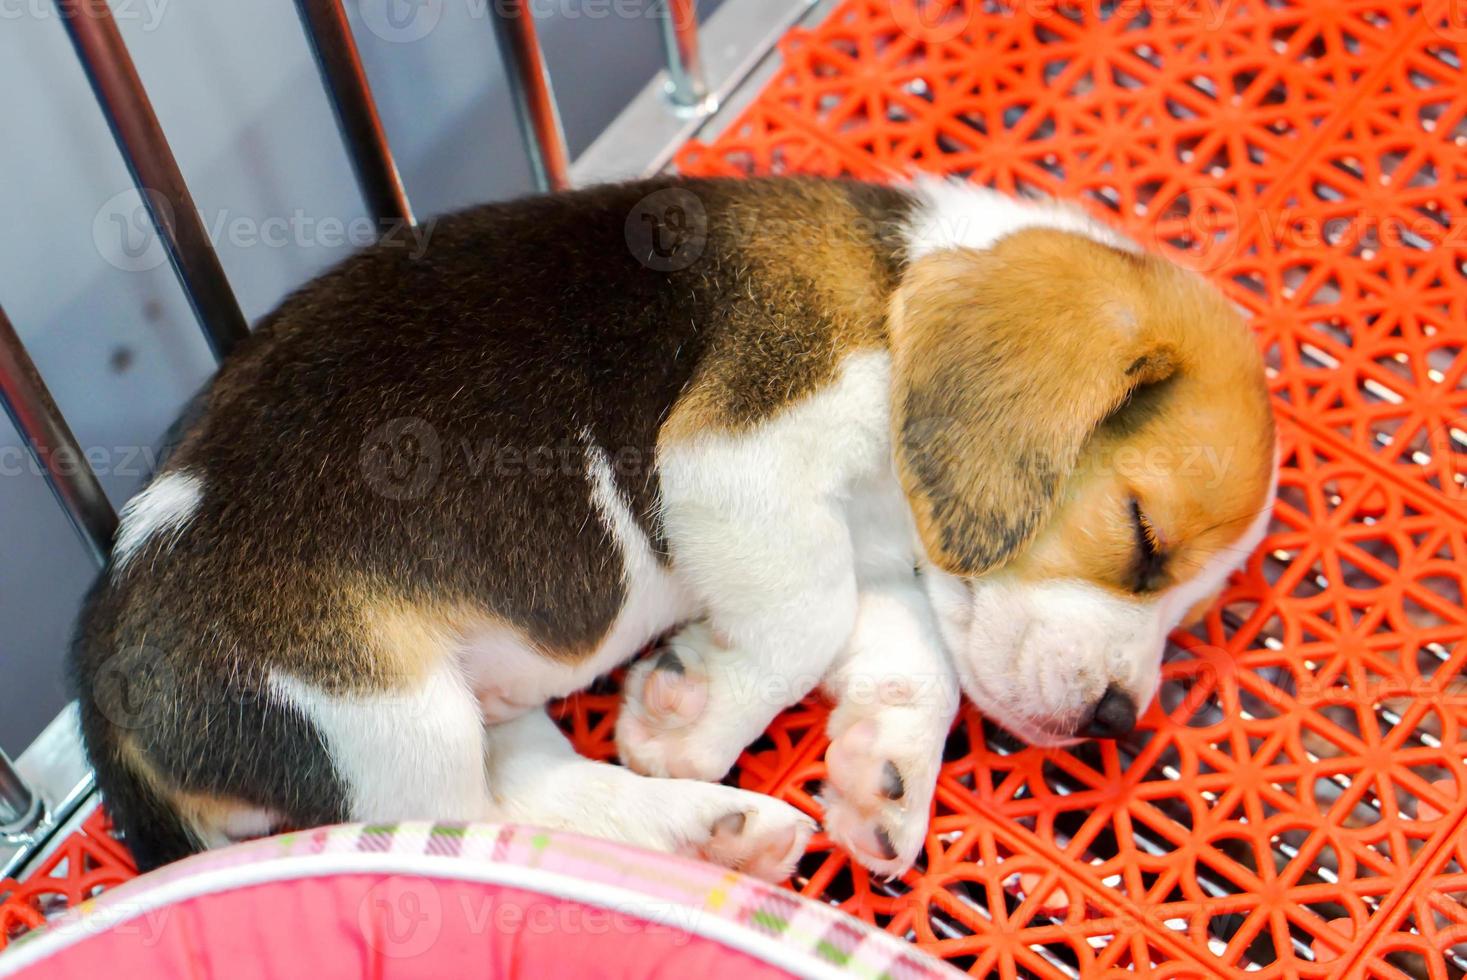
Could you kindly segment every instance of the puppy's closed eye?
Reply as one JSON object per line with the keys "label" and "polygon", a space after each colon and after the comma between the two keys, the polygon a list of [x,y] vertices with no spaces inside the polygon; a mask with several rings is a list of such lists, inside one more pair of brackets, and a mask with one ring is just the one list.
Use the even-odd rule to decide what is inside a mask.
{"label": "puppy's closed eye", "polygon": [[1135,539],[1135,556],[1132,567],[1129,585],[1133,592],[1142,593],[1155,591],[1160,587],[1166,561],[1168,557],[1160,537],[1155,528],[1144,512],[1139,501],[1133,497],[1130,502],[1131,517]]}

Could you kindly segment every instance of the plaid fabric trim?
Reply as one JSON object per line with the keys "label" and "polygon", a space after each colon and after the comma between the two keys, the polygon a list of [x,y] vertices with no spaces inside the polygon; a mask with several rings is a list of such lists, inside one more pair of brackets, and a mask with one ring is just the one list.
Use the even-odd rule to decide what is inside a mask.
{"label": "plaid fabric trim", "polygon": [[367,825],[362,827],[356,843],[356,849],[360,851],[377,852],[385,852],[391,849],[393,842],[393,837],[397,829],[395,825]]}
{"label": "plaid fabric trim", "polygon": [[160,884],[196,874],[285,857],[352,852],[419,854],[436,859],[518,865],[629,890],[681,907],[725,919],[802,951],[855,977],[899,980],[962,976],[957,971],[900,940],[845,915],[837,909],[713,865],[573,834],[511,824],[402,823],[344,825],[286,834],[202,854],[141,877],[109,891],[66,915],[93,914],[110,903],[127,901]]}

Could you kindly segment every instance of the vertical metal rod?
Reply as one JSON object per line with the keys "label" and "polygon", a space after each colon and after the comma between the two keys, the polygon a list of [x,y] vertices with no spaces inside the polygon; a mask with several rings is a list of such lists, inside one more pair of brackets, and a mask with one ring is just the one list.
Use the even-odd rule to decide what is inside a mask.
{"label": "vertical metal rod", "polygon": [[117,525],[117,517],[102,487],[4,311],[0,308],[0,401],[22,436],[60,504],[99,565],[105,563]]}
{"label": "vertical metal rod", "polygon": [[174,268],[215,355],[222,359],[248,332],[247,325],[165,137],[122,40],[106,0],[54,0],[123,157],[144,200]]}
{"label": "vertical metal rod", "polygon": [[542,191],[562,190],[569,187],[569,158],[560,117],[534,24],[533,16],[524,0],[499,0],[490,4],[499,48],[506,67],[520,129],[538,189]]}
{"label": "vertical metal rod", "polygon": [[43,814],[43,808],[39,799],[22,778],[7,755],[0,749],[0,833],[9,836],[21,836],[33,830],[40,824]]}
{"label": "vertical metal rod", "polygon": [[660,25],[667,66],[668,78],[667,91],[670,101],[679,109],[701,114],[712,111],[715,107],[711,99],[700,54],[696,4],[696,0],[653,0],[655,13]]}
{"label": "vertical metal rod", "polygon": [[385,234],[393,230],[392,226],[411,225],[414,219],[401,177],[392,155],[342,3],[338,0],[296,0],[296,5],[339,125],[364,200],[379,225],[379,232]]}

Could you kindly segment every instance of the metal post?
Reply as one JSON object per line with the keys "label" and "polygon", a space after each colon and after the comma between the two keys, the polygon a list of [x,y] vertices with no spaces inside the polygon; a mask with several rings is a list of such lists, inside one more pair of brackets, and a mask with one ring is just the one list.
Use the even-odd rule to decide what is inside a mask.
{"label": "metal post", "polygon": [[248,332],[247,325],[168,144],[125,47],[106,0],[54,0],[125,161],[141,194],[184,290],[216,356],[222,359]]}
{"label": "metal post", "polygon": [[0,835],[14,837],[25,835],[34,830],[40,823],[44,812],[39,798],[24,781],[7,755],[0,749]]}
{"label": "metal post", "polygon": [[40,467],[58,501],[99,565],[105,563],[117,525],[117,517],[100,484],[4,311],[0,308],[0,400]]}
{"label": "metal post", "polygon": [[559,114],[535,28],[533,16],[524,0],[498,0],[490,4],[500,51],[506,67],[519,125],[537,187],[542,191],[562,190],[569,187],[569,158]]}
{"label": "metal post", "polygon": [[660,26],[667,63],[667,95],[675,107],[692,115],[701,115],[712,111],[716,107],[707,84],[700,53],[696,5],[696,0],[654,0],[656,13]]}
{"label": "metal post", "polygon": [[331,102],[364,200],[380,226],[414,224],[414,219],[400,175],[391,153],[352,33],[340,0],[297,0],[297,7]]}

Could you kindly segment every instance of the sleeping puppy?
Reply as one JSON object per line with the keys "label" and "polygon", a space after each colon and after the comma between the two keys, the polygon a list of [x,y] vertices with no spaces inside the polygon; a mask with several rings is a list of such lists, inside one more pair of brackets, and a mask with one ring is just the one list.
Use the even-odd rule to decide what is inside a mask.
{"label": "sleeping puppy", "polygon": [[[1124,734],[1155,693],[1165,633],[1207,602],[1261,538],[1273,489],[1273,432],[1260,361],[1242,322],[1212,288],[1072,210],[939,182],[896,188],[806,179],[696,180],[668,178],[478,208],[437,221],[427,251],[379,244],[291,295],[226,364],[181,426],[176,448],[151,484],[127,505],[111,560],[85,604],[72,659],[86,745],[112,813],[142,867],[277,829],[349,820],[518,820],[697,855],[776,880],[789,874],[814,827],[784,802],[704,780],[718,780],[779,711],[821,686],[832,699],[825,828],[871,869],[895,874],[921,849],[943,745],[962,687],[989,717],[1037,745]],[[665,633],[665,647],[630,670],[616,735],[626,769],[577,757],[541,706],[585,686]]]}

